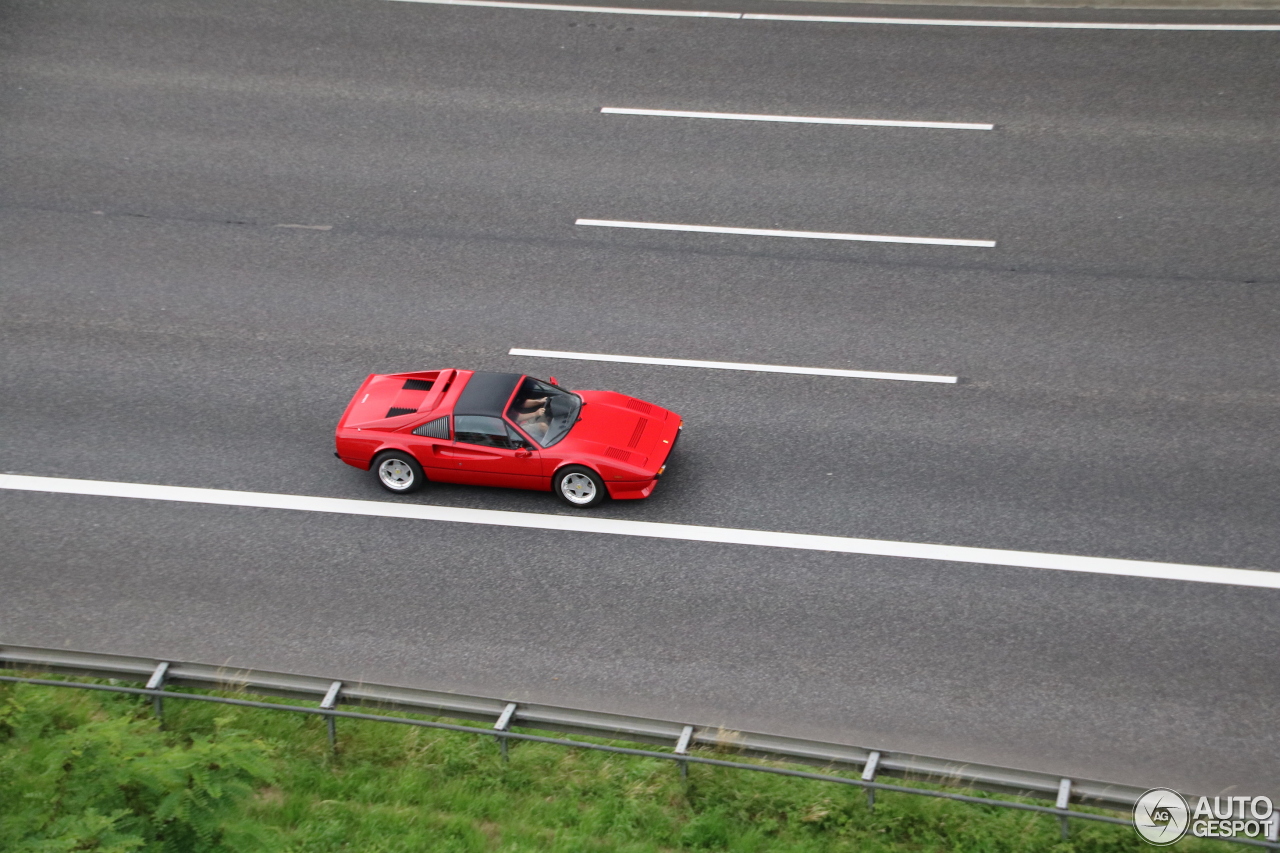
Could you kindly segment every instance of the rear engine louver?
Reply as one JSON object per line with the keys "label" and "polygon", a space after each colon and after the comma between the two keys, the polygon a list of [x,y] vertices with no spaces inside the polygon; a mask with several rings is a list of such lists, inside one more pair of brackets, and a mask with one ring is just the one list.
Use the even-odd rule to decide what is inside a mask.
{"label": "rear engine louver", "polygon": [[645,429],[649,422],[646,418],[640,418],[637,423],[630,440],[628,446],[634,449],[638,446]]}
{"label": "rear engine louver", "polygon": [[433,386],[432,380],[409,379],[404,382],[402,390],[408,390],[429,391]]}
{"label": "rear engine louver", "polygon": [[626,405],[630,408],[644,414],[651,414],[654,407],[650,404],[644,401],[633,398],[628,398]]}
{"label": "rear engine louver", "polygon": [[610,446],[605,451],[606,455],[625,463],[629,463],[631,461],[633,454],[623,449]]}
{"label": "rear engine louver", "polygon": [[410,408],[396,407],[392,406],[388,411],[386,415],[387,418],[397,417],[397,416],[416,413],[417,409]]}

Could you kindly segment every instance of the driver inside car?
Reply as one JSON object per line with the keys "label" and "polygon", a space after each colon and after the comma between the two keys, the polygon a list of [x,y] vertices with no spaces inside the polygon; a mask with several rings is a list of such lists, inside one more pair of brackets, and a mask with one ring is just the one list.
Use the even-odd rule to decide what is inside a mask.
{"label": "driver inside car", "polygon": [[550,415],[548,403],[549,397],[523,399],[514,406],[516,424],[529,433],[536,439],[543,439],[549,429]]}

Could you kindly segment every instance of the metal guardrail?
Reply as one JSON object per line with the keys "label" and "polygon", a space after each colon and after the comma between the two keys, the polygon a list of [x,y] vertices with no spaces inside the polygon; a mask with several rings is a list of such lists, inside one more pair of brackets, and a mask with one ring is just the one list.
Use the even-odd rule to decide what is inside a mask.
{"label": "metal guardrail", "polygon": [[[505,759],[509,739],[542,742],[678,761],[684,773],[689,763],[717,765],[834,782],[865,788],[871,805],[878,789],[1040,812],[1061,818],[1065,838],[1068,818],[1126,824],[1130,821],[1071,810],[1071,804],[1127,812],[1147,789],[1093,780],[1071,779],[1044,773],[932,757],[685,723],[421,689],[137,657],[5,645],[0,647],[0,667],[146,683],[142,689],[0,676],[0,681],[72,686],[152,696],[159,717],[165,696],[307,713],[326,717],[331,744],[335,737],[335,720],[345,718],[381,721],[462,731],[498,738]],[[753,757],[861,773],[854,779],[716,759],[689,754],[697,746]],[[1053,801],[1051,808],[882,783],[881,776]],[[318,702],[315,707],[280,705],[218,697],[165,693],[166,687],[185,687],[263,695]],[[511,732],[516,727],[673,747],[674,752],[654,752]],[[487,729],[339,710],[339,705],[494,723]],[[1219,839],[1280,850],[1280,843],[1271,840]]]}

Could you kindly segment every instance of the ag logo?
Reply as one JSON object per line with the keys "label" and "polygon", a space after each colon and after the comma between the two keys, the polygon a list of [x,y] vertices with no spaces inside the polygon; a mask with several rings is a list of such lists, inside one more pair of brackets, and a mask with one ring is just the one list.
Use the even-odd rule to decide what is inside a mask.
{"label": "ag logo", "polygon": [[1155,788],[1144,793],[1135,804],[1133,812],[1134,825],[1137,832],[1145,841],[1157,846],[1164,846],[1172,844],[1182,838],[1187,831],[1189,823],[1189,808],[1184,798],[1178,792],[1165,788]]}

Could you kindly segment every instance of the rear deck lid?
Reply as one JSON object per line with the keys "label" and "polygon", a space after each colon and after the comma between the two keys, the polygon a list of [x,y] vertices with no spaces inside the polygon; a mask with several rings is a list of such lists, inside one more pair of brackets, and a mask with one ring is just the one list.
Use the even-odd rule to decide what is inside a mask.
{"label": "rear deck lid", "polygon": [[393,429],[414,420],[414,416],[430,411],[436,407],[456,374],[454,369],[370,376],[353,398],[339,426],[366,429],[372,428]]}

